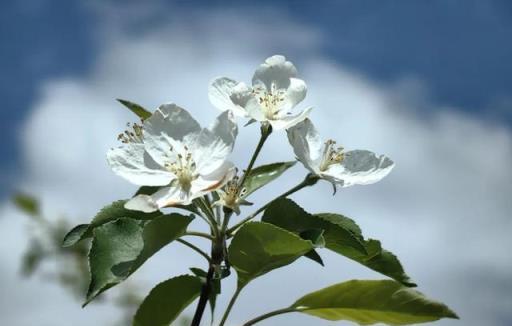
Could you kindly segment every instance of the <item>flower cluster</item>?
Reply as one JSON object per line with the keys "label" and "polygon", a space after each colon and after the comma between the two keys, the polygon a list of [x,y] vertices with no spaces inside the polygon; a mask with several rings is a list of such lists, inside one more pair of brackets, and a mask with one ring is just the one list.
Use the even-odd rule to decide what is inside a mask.
{"label": "flower cluster", "polygon": [[164,207],[190,204],[193,200],[214,191],[220,199],[215,204],[227,207],[239,214],[239,206],[250,204],[243,199],[244,179],[236,177],[236,169],[228,158],[233,149],[238,130],[235,117],[249,118],[251,122],[259,122],[269,133],[273,130],[286,130],[289,141],[297,158],[313,175],[331,182],[334,186],[345,187],[357,184],[370,184],[378,181],[387,175],[395,164],[385,156],[379,156],[367,150],[344,151],[343,147],[336,147],[333,139],[323,142],[308,116],[313,108],[309,107],[295,114],[291,111],[305,98],[307,90],[306,83],[297,77],[297,68],[283,56],[275,55],[268,58],[256,70],[252,78],[252,86],[225,77],[215,78],[209,88],[209,98],[212,104],[222,111],[210,128],[201,128],[198,122],[184,109],[174,104],[163,104],[140,125],[134,123],[132,131],[127,131],[119,136],[123,146],[109,150],[107,155],[108,163],[116,174],[137,185],[146,186],[161,186],[159,190],[150,195],[140,194],[128,201],[124,207],[149,213]]}

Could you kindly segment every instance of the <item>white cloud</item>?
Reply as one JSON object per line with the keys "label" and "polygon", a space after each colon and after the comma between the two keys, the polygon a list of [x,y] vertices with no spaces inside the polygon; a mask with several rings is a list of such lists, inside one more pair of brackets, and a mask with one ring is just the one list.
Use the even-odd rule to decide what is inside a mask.
{"label": "white cloud", "polygon": [[[328,184],[322,184],[294,196],[310,211],[338,211],[356,219],[368,235],[382,240],[385,246],[397,254],[422,291],[447,303],[460,313],[463,325],[499,325],[501,320],[510,318],[508,292],[499,290],[502,284],[493,282],[496,278],[510,282],[504,271],[512,266],[509,238],[512,182],[509,166],[512,159],[512,136],[509,129],[444,108],[425,111],[429,104],[416,81],[404,80],[390,86],[380,85],[359,74],[329,60],[320,54],[321,35],[280,17],[276,12],[244,13],[214,11],[193,13],[198,22],[192,30],[185,17],[162,23],[142,33],[130,35],[116,22],[100,30],[106,36],[97,61],[90,73],[79,78],[51,80],[41,85],[41,94],[23,131],[23,151],[27,168],[21,178],[24,188],[41,196],[48,212],[65,212],[85,221],[103,205],[115,199],[127,196],[135,189],[109,171],[104,156],[107,149],[116,145],[115,137],[133,117],[113,101],[115,97],[130,99],[152,108],[165,101],[173,101],[189,109],[205,125],[218,113],[207,102],[208,81],[220,74],[248,81],[255,66],[268,55],[282,52],[295,61],[310,90],[306,102],[316,107],[312,117],[325,137],[335,138],[347,148],[366,148],[390,155],[398,164],[390,176],[379,184],[342,190],[333,198]],[[0,313],[8,324],[24,326],[37,319],[40,325],[67,325],[71,319],[89,324],[110,319],[112,311],[90,308],[83,311],[62,292],[40,282],[20,283],[15,276],[20,250],[25,244],[21,219],[3,204],[5,218],[0,220],[0,237],[11,240],[0,248],[0,254],[9,264],[2,264],[2,287],[20,284],[15,290],[0,292]],[[306,292],[347,279],[379,276],[340,257],[326,254],[327,268],[322,268],[305,260],[256,281],[246,289],[233,313],[233,321],[242,321],[257,314],[286,305]],[[186,250],[171,248],[161,253],[136,275],[150,285],[174,274],[186,272],[186,268],[176,266],[188,261],[197,265],[201,261],[190,258]],[[275,133],[263,153],[261,161],[293,158],[284,134]],[[244,166],[256,141],[255,126],[243,128],[236,150],[235,161]],[[306,316],[290,315],[265,325],[330,325]],[[305,170],[298,166],[283,179],[276,193],[301,179]],[[226,298],[233,289],[232,279],[223,293]],[[28,300],[42,295],[49,292],[46,300]],[[174,254],[176,264],[170,264],[169,254]],[[445,321],[439,325],[457,325],[457,322]],[[270,197],[259,194],[256,200]],[[55,320],[56,313],[66,317]],[[30,319],[23,313],[30,309]]]}

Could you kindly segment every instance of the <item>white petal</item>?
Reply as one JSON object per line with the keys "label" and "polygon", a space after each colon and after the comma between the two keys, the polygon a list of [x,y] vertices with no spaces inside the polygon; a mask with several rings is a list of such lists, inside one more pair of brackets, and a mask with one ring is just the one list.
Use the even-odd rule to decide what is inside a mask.
{"label": "white petal", "polygon": [[233,163],[228,161],[226,161],[214,171],[211,173],[206,175],[202,175],[197,179],[193,181],[192,186],[191,192],[194,196],[198,195],[202,195],[210,192],[220,188],[225,185],[226,182],[233,178],[236,174],[236,170]]}
{"label": "white petal", "polygon": [[295,154],[300,161],[310,170],[316,174],[319,170],[319,159],[321,158],[323,149],[323,142],[310,119],[306,118],[306,119],[287,130],[289,141],[293,148]]}
{"label": "white petal", "polygon": [[234,145],[236,137],[238,133],[238,128],[236,123],[234,119],[233,113],[230,111],[225,111],[218,116],[210,128],[210,129],[215,136],[220,138],[232,149]]}
{"label": "white petal", "polygon": [[[239,83],[233,80],[226,77],[217,78],[210,83],[208,91],[209,101],[218,109],[223,111],[228,110],[232,111],[235,115],[245,117],[246,113],[243,107],[245,104],[242,99],[245,97],[243,95],[248,93],[243,91],[243,86],[239,85]],[[234,102],[231,97],[233,94],[236,101]]]}
{"label": "white petal", "polygon": [[203,129],[201,133],[194,137],[190,137],[185,139],[188,148],[196,165],[196,171],[201,174],[209,174],[222,165],[232,150],[232,144],[226,144],[221,138],[217,136],[211,131],[207,129]]}
{"label": "white petal", "polygon": [[291,62],[287,61],[285,57],[281,55],[274,55],[274,56],[267,58],[263,64],[261,64],[255,72],[252,81],[253,85],[259,85],[263,84],[269,91],[273,84],[279,89],[287,89],[290,84],[290,78],[294,78],[297,74],[297,70]]}
{"label": "white petal", "polygon": [[365,150],[354,150],[346,153],[342,163],[330,166],[323,174],[330,177],[334,178],[339,185],[343,187],[346,187],[358,184],[361,185],[371,184],[379,181],[390,173],[394,166],[393,161],[387,157],[383,155],[378,156],[373,152]]}
{"label": "white petal", "polygon": [[251,88],[244,83],[240,82],[232,88],[232,92],[230,98],[232,102],[239,110],[240,114],[234,111],[235,114],[242,116],[247,117],[248,115],[245,108],[248,100],[254,97],[252,92],[252,88]]}
{"label": "white petal", "polygon": [[145,212],[148,213],[153,212],[161,208],[166,207],[174,206],[180,204],[189,204],[190,200],[188,194],[178,187],[164,187],[159,190],[155,193],[151,195],[138,195],[128,201],[124,206],[127,209]]}
{"label": "white petal", "polygon": [[284,100],[281,105],[281,109],[286,112],[288,112],[293,108],[305,98],[307,91],[306,83],[302,80],[297,78],[290,78],[290,84],[286,92]]}
{"label": "white petal", "polygon": [[157,186],[169,184],[175,177],[172,173],[168,172],[159,165],[145,152],[143,144],[136,143],[136,144],[129,143],[123,146],[109,150],[107,153],[107,160],[114,173],[137,185]]}
{"label": "white petal", "polygon": [[144,142],[146,151],[153,157],[153,159],[161,165],[163,165],[169,161],[175,160],[175,157],[169,157],[170,153],[170,146],[177,146],[178,142],[182,141],[185,136],[192,133],[199,133],[201,128],[197,121],[184,109],[174,104],[173,103],[161,105],[151,117],[144,121],[143,125],[144,131]]}
{"label": "white petal", "polygon": [[268,120],[264,113],[263,109],[260,105],[258,101],[255,97],[251,97],[246,103],[246,104],[245,108],[248,115],[248,116],[257,121],[264,121]]}
{"label": "white petal", "polygon": [[294,126],[302,121],[307,118],[312,109],[312,107],[308,107],[297,115],[286,115],[273,120],[269,120],[270,124],[272,125],[273,129],[278,130],[286,129],[290,128]]}

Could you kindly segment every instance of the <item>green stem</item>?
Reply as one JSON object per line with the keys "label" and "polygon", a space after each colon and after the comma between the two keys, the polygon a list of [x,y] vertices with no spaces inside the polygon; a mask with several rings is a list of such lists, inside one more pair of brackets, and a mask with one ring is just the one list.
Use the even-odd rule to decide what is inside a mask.
{"label": "green stem", "polygon": [[232,236],[233,232],[235,232],[238,228],[258,215],[263,211],[270,205],[275,201],[281,198],[284,198],[308,186],[314,185],[319,179],[319,177],[311,174],[308,174],[302,182],[270,201],[250,215],[234,226],[227,230],[226,234],[228,238]]}
{"label": "green stem", "polygon": [[198,253],[202,256],[210,263],[211,263],[211,260],[209,256],[203,251],[199,248],[193,244],[185,240],[181,239],[176,239],[177,242],[181,243],[186,246],[190,248]]}
{"label": "green stem", "polygon": [[244,172],[244,173],[241,180],[240,181],[239,186],[240,190],[243,187],[244,183],[250,172],[265,142],[270,135],[272,131],[272,127],[268,124],[262,124],[261,127],[261,134],[260,139],[254,152],[252,156],[248,166]]}
{"label": "green stem", "polygon": [[236,290],[233,295],[222,318],[221,322],[220,322],[219,326],[223,326],[225,323],[240,293],[243,288],[244,287],[237,286]]}
{"label": "green stem", "polygon": [[271,317],[278,315],[292,312],[296,312],[299,311],[295,308],[291,307],[287,308],[286,308],[273,311],[260,316],[253,319],[242,325],[245,326],[250,326],[256,324],[256,323]]}
{"label": "green stem", "polygon": [[213,236],[206,233],[192,231],[188,231],[183,234],[185,236],[195,236],[205,238],[210,240],[214,240],[214,238]]}

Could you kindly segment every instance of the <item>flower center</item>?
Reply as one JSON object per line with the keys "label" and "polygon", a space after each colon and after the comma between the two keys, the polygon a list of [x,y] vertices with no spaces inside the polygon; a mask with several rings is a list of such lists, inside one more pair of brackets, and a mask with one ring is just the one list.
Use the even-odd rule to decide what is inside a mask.
{"label": "flower center", "polygon": [[340,147],[335,148],[336,141],[331,140],[327,140],[325,144],[322,161],[320,165],[320,170],[323,171],[327,170],[331,165],[341,163],[343,160],[345,155],[344,152],[344,148],[340,146]]}
{"label": "flower center", "polygon": [[253,89],[253,95],[258,99],[259,103],[262,108],[264,112],[265,117],[270,120],[274,120],[279,112],[281,105],[285,98],[285,90],[281,89],[277,89],[276,83],[272,83],[270,90],[268,90],[262,86],[258,86]]}
{"label": "flower center", "polygon": [[142,143],[143,141],[143,126],[136,123],[132,123],[134,124],[127,123],[127,127],[128,129],[124,131],[125,132],[119,134],[117,139],[123,143],[127,144],[130,143]]}
{"label": "flower center", "polygon": [[[177,181],[181,186],[184,190],[189,191],[191,187],[192,181],[196,179],[199,175],[195,172],[196,168],[196,164],[192,158],[192,154],[188,152],[188,148],[184,147],[186,153],[177,153],[175,162],[166,163],[165,166],[166,169],[176,175]],[[172,146],[170,149],[172,153],[174,150]]]}
{"label": "flower center", "polygon": [[234,207],[237,203],[238,199],[243,196],[244,196],[247,190],[246,188],[240,188],[239,180],[239,176],[234,176],[231,180],[226,183],[226,185],[224,189],[225,193],[223,199],[226,207]]}

